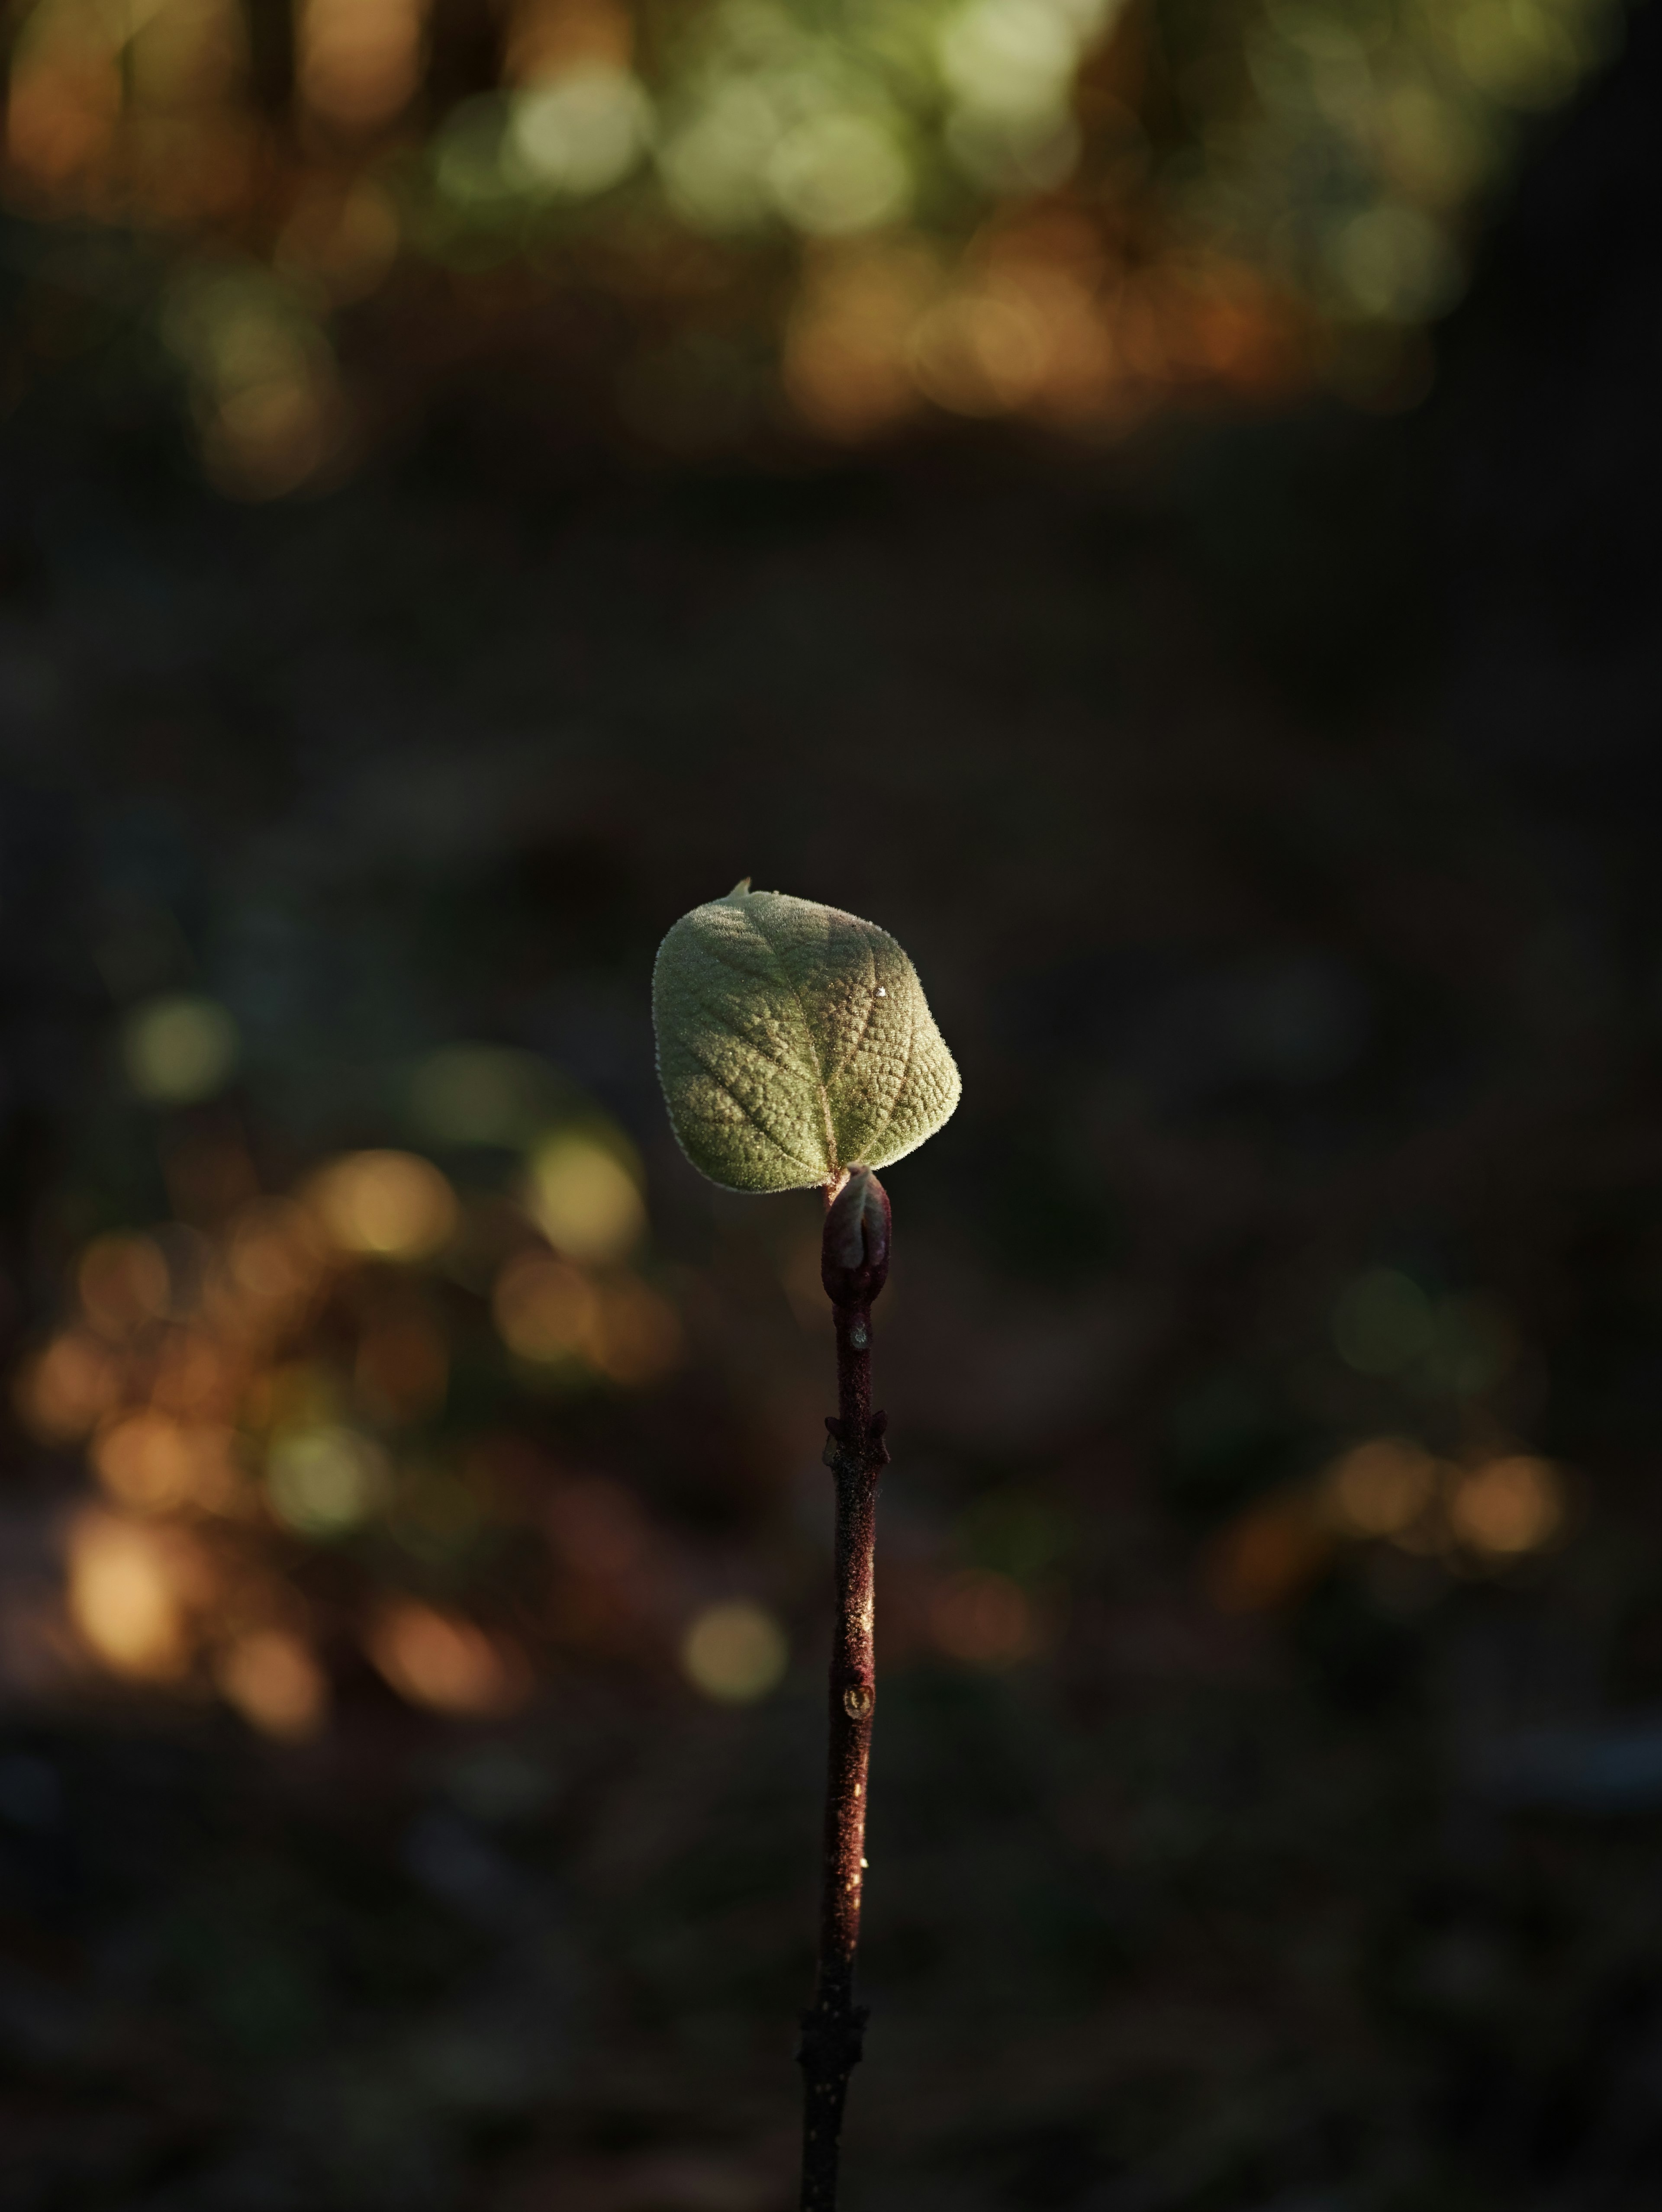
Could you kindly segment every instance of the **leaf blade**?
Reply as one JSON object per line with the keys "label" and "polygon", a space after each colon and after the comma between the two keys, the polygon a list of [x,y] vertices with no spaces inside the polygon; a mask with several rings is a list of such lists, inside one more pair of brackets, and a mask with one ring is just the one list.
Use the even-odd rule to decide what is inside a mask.
{"label": "leaf blade", "polygon": [[664,938],[654,969],[654,1014],[661,1080],[676,1136],[695,1166],[722,1188],[763,1192],[826,1183],[853,1165],[882,1167],[913,1151],[948,1119],[962,1090],[958,1071],[934,1021],[910,960],[888,933],[840,909],[745,885],[684,915]]}

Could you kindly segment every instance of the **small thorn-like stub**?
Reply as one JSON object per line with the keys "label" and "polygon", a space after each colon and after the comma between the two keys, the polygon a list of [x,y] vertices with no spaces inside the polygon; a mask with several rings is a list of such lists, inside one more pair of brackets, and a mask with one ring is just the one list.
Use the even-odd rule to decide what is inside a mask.
{"label": "small thorn-like stub", "polygon": [[887,1193],[870,1169],[855,1168],[826,1211],[822,1241],[822,1283],[831,1301],[841,1305],[864,1304],[878,1295],[887,1279],[891,1237],[891,1210]]}
{"label": "small thorn-like stub", "polygon": [[737,902],[750,893],[752,882],[752,878],[747,876],[740,881],[720,903],[726,903]]}

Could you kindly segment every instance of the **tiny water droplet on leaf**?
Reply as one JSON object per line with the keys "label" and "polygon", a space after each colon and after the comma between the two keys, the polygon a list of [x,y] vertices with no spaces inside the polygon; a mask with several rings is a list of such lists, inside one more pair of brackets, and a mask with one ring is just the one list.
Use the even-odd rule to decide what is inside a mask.
{"label": "tiny water droplet on leaf", "polygon": [[758,1192],[825,1185],[853,1166],[884,1167],[916,1149],[948,1120],[960,1097],[961,1081],[906,953],[886,931],[841,910],[780,893],[750,890],[747,878],[728,895],[688,913],[666,935],[656,958],[653,991],[659,1072],[675,1134],[695,1166],[723,1188]]}

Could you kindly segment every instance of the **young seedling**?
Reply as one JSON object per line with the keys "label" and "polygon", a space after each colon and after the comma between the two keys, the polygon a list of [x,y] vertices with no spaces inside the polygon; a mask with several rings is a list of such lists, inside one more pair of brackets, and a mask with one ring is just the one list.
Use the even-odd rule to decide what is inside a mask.
{"label": "young seedling", "polygon": [[886,1415],[871,1408],[871,1305],[886,1281],[891,1243],[891,1203],[874,1172],[916,1149],[947,1121],[959,1099],[960,1080],[906,953],[887,933],[845,912],[782,894],[751,891],[748,878],[730,893],[683,916],[665,937],[654,969],[654,1014],[660,1075],[675,1134],[694,1166],[724,1189],[759,1193],[819,1187],[825,1196],[820,1274],[833,1310],[839,1399],[824,1455],[835,1483],[835,1625],[830,1673],[830,1741],[818,1982],[797,2054],[806,2078],[801,2212],[835,2212],[841,2120],[850,2074],[861,2057],[866,2011],[854,2003],[854,1966],[861,1902],[868,1754],[874,1705],[874,1578],[877,1478],[886,1462]]}

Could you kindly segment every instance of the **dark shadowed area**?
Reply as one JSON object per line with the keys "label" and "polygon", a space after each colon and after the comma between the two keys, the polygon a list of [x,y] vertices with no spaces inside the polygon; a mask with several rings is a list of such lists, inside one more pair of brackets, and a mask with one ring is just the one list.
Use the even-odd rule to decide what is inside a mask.
{"label": "dark shadowed area", "polygon": [[831,1322],[818,1282],[819,1200],[717,1194],[679,1155],[657,1097],[648,1002],[654,949],[677,915],[746,877],[880,921],[913,956],[965,1085],[947,1130],[892,1170],[895,1267],[876,1317],[876,1391],[891,1424],[879,1540],[877,1705],[861,1991],[873,2015],[845,2139],[847,2212],[1640,2212],[1662,2197],[1662,761],[1658,746],[1659,20],[1636,9],[1620,57],[1536,132],[1458,307],[1374,379],[1165,397],[1105,434],[966,402],[837,441],[768,425],[654,443],[595,396],[608,309],[454,329],[419,285],[342,357],[393,390],[405,332],[423,398],[331,477],[232,484],[119,292],[64,273],[116,252],[90,218],[13,207],[0,297],[30,369],[0,430],[0,1279],[8,1380],[0,1489],[0,2201],[3,2212],[782,2212],[795,2198],[795,2019],[811,1988],[829,1607]]}

